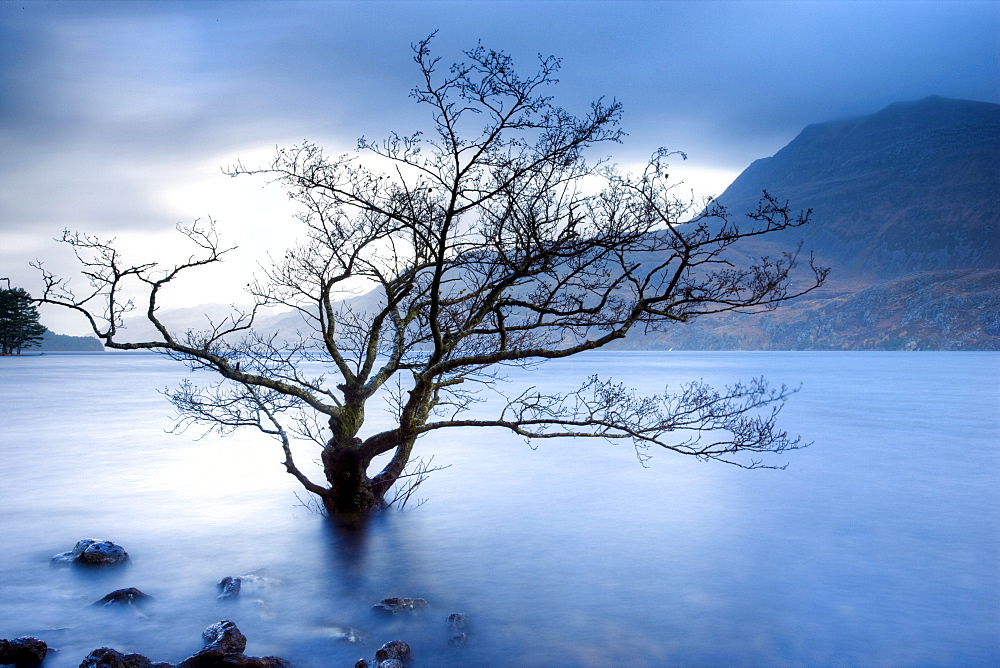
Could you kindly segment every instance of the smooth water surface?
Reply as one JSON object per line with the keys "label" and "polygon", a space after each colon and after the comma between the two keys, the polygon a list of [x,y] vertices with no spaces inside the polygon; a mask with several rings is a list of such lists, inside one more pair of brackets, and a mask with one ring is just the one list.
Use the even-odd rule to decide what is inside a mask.
{"label": "smooth water surface", "polygon": [[[174,385],[185,370],[153,354],[63,354],[1,359],[0,522],[4,547],[0,568],[0,638],[34,634],[61,651],[45,663],[52,668],[76,666],[88,652],[103,645],[176,663],[199,649],[201,629],[220,619],[232,618],[249,638],[248,655],[279,655],[302,667],[348,666],[396,637],[412,644],[416,666],[999,665],[1000,650],[1000,355],[992,353],[618,353],[564,360],[514,377],[511,382],[569,389],[591,374],[605,374],[651,392],[695,378],[721,383],[765,375],[774,382],[803,386],[781,414],[783,427],[816,442],[810,449],[784,454],[788,469],[748,471],[659,451],[644,469],[629,445],[544,440],[535,451],[507,433],[474,430],[429,436],[418,448],[443,466],[417,493],[426,504],[378,518],[366,531],[345,535],[300,504],[277,444],[249,431],[227,438],[169,433],[171,408],[157,390]],[[131,552],[132,564],[125,569],[99,572],[50,567],[48,559],[83,538],[113,539]],[[112,590],[133,585],[156,598],[139,614],[88,607]],[[426,598],[431,609],[395,620],[379,617],[370,606],[388,595]],[[232,605],[215,601],[219,579],[251,572],[268,576],[270,583],[246,588]],[[469,613],[473,626],[466,646],[449,646],[446,619],[450,612]],[[365,632],[365,643],[336,640],[334,628],[350,626]],[[375,408],[371,420],[387,424]]]}

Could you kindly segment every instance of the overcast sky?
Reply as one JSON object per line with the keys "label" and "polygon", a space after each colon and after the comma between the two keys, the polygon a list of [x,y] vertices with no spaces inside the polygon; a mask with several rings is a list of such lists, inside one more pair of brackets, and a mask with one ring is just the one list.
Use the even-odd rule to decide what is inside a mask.
{"label": "overcast sky", "polygon": [[[168,249],[174,223],[212,216],[241,253],[224,273],[205,277],[205,285],[219,283],[219,300],[236,300],[248,266],[291,236],[291,209],[281,192],[262,183],[223,176],[219,168],[240,159],[247,165],[264,165],[276,147],[309,139],[335,152],[352,148],[361,134],[369,138],[417,127],[425,117],[407,94],[417,80],[410,44],[437,30],[432,49],[449,63],[478,42],[508,52],[530,69],[537,54],[563,57],[555,101],[570,110],[585,111],[590,101],[602,96],[623,102],[626,143],[600,149],[624,165],[638,163],[659,146],[685,151],[690,158],[673,172],[699,195],[718,194],[754,159],[772,155],[811,123],[875,112],[890,103],[932,95],[1000,102],[1000,3],[956,0],[884,2],[876,1],[511,1],[113,2],[0,0],[0,274],[33,292],[39,285],[27,261],[41,257],[56,270],[67,268],[65,251],[51,240],[65,227],[118,238],[132,251]],[[74,323],[43,312],[43,323],[58,331],[80,333]],[[198,297],[178,293],[179,307]]]}

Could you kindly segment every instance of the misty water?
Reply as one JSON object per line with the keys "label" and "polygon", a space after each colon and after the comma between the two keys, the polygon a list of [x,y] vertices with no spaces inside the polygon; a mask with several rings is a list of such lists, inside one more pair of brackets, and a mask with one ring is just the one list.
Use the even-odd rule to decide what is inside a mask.
{"label": "misty water", "polygon": [[[407,640],[418,666],[799,665],[998,665],[1000,658],[1000,357],[994,353],[644,353],[603,353],[547,365],[510,380],[569,389],[592,373],[606,374],[649,391],[697,378],[719,383],[762,375],[803,389],[784,406],[782,426],[815,442],[811,448],[783,455],[788,469],[748,471],[659,451],[644,469],[629,445],[549,440],[533,450],[508,433],[477,431],[433,434],[419,448],[446,469],[435,473],[416,493],[426,503],[375,519],[365,530],[346,534],[298,503],[296,482],[283,470],[278,445],[252,432],[225,438],[169,433],[171,409],[158,390],[175,384],[185,370],[152,354],[51,354],[1,360],[2,435],[0,638],[33,634],[59,650],[45,665],[74,667],[93,649],[104,646],[176,663],[200,649],[200,632],[213,622],[231,618],[248,637],[248,655],[278,655],[304,667],[349,666],[391,639]],[[111,539],[127,548],[133,561],[123,569],[98,571],[51,567],[48,559],[83,538]],[[155,598],[140,613],[88,606],[111,590],[134,586]],[[410,615],[387,619],[370,608],[388,596],[425,597],[431,607]],[[252,572],[269,580],[245,588],[235,603],[217,602],[219,580]],[[454,611],[470,615],[469,641],[463,646],[450,646],[446,618]],[[361,630],[365,641],[354,644],[333,636],[346,626]]]}

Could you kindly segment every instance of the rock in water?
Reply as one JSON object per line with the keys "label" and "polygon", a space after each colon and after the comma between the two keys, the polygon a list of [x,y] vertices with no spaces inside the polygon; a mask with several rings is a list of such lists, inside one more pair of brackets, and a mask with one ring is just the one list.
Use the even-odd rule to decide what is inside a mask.
{"label": "rock in water", "polygon": [[351,643],[360,643],[365,641],[365,634],[361,631],[355,628],[346,626],[331,626],[324,629],[329,637]]}
{"label": "rock in water", "polygon": [[55,565],[76,563],[97,566],[109,566],[127,563],[129,559],[128,553],[119,545],[107,540],[101,541],[90,539],[84,539],[77,542],[73,550],[54,556],[50,561]]}
{"label": "rock in water", "polygon": [[116,565],[124,563],[128,561],[128,553],[120,546],[110,541],[95,542],[86,548],[80,556],[81,561],[90,565],[96,565],[100,566],[109,565]]}
{"label": "rock in water", "polygon": [[410,656],[411,650],[406,642],[398,641],[391,641],[383,645],[376,653],[375,658],[379,661],[385,661],[391,659],[402,659]]}
{"label": "rock in water", "polygon": [[392,660],[404,662],[410,658],[412,654],[410,646],[406,642],[395,640],[384,644],[380,649],[376,651],[375,658],[380,664]]}
{"label": "rock in water", "polygon": [[280,580],[264,575],[266,569],[257,569],[237,577],[241,582],[241,591],[245,591],[249,590],[255,593],[263,593],[274,589],[282,584]]}
{"label": "rock in water", "polygon": [[211,625],[203,632],[202,637],[206,645],[202,650],[180,663],[177,668],[291,668],[291,664],[285,660],[278,657],[269,656],[258,658],[243,655],[247,640],[232,621],[224,620]]}
{"label": "rock in water", "polygon": [[132,606],[143,603],[153,598],[142,592],[136,588],[132,587],[123,589],[115,590],[92,604],[92,606],[101,607],[107,607],[127,605]]}
{"label": "rock in water", "polygon": [[151,668],[165,664],[153,664],[149,658],[139,654],[124,654],[111,648],[104,647],[93,651],[80,663],[80,668]]}
{"label": "rock in water", "polygon": [[467,634],[468,620],[468,616],[463,613],[453,613],[448,616],[447,622],[450,630],[450,637],[449,642],[454,645],[460,645],[465,643],[468,638]]}
{"label": "rock in water", "polygon": [[411,611],[428,607],[427,600],[420,598],[411,598],[391,597],[382,600],[377,604],[372,609],[392,614]]}
{"label": "rock in water", "polygon": [[201,636],[205,644],[204,650],[217,650],[225,654],[240,654],[245,650],[247,639],[233,622],[228,620],[224,620],[207,627]]}
{"label": "rock in water", "polygon": [[362,658],[355,663],[354,668],[404,668],[407,661],[411,658],[412,654],[410,646],[405,642],[398,640],[385,643],[380,649],[376,651],[374,663],[370,662],[366,659]]}
{"label": "rock in water", "polygon": [[221,601],[232,600],[236,598],[240,592],[242,581],[241,577],[231,577],[227,576],[218,585],[221,592],[217,598]]}
{"label": "rock in water", "polygon": [[13,664],[19,667],[24,666],[32,666],[40,664],[45,658],[48,648],[44,641],[30,637],[20,637],[12,640],[0,639],[0,664],[5,665]]}
{"label": "rock in water", "polygon": [[176,666],[168,663],[153,663],[147,657],[137,654],[123,654],[111,648],[101,648],[88,655],[81,664],[79,668],[291,668],[291,664],[285,660],[278,657],[248,657],[243,654],[247,640],[232,621],[223,620],[208,627],[203,633],[204,648],[196,654],[186,659]]}

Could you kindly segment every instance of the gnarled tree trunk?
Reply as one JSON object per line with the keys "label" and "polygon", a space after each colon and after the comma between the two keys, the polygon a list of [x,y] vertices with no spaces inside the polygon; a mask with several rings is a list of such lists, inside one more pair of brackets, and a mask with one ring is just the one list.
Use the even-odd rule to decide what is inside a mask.
{"label": "gnarled tree trunk", "polygon": [[326,478],[330,486],[322,498],[324,508],[331,517],[348,517],[361,516],[384,506],[384,494],[375,494],[367,472],[368,460],[362,456],[357,447],[335,445],[332,441],[322,452],[322,461]]}

